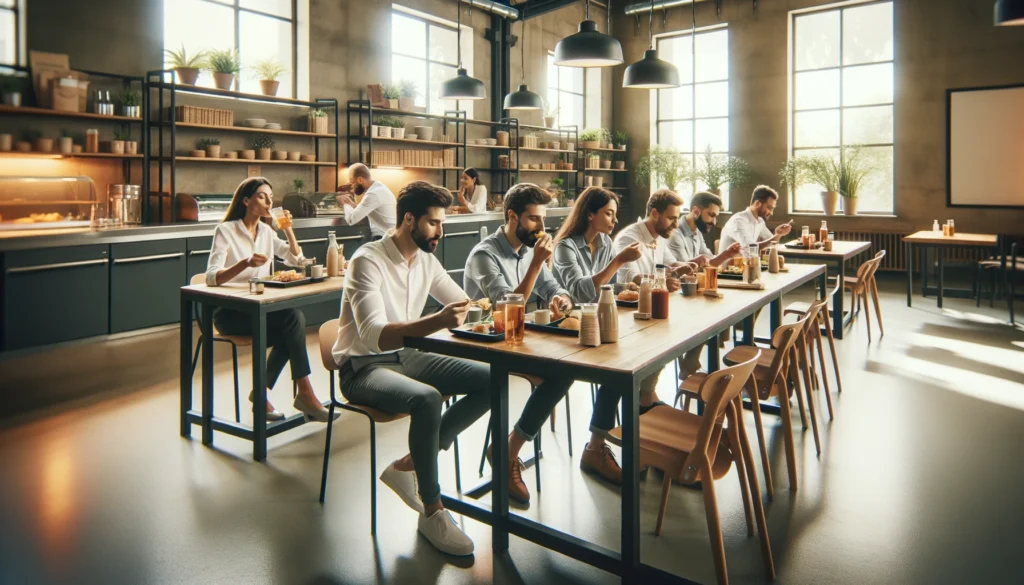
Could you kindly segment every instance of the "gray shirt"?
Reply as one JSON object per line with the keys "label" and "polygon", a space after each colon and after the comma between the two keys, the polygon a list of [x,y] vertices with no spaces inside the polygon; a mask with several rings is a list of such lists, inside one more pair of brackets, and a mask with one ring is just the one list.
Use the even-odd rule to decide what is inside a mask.
{"label": "gray shirt", "polygon": [[[597,250],[592,254],[583,234],[571,236],[559,241],[554,250],[554,275],[559,284],[568,290],[575,303],[597,303],[599,295],[591,277],[607,267],[615,257],[611,238],[605,234],[599,233],[596,238]],[[609,284],[615,282],[614,274]]]}
{"label": "gray shirt", "polygon": [[[533,258],[533,249],[524,245],[518,252],[513,250],[502,228],[479,243],[471,250],[465,267],[464,278],[464,291],[473,300],[487,298],[494,302],[500,300],[506,293],[510,293],[519,285]],[[555,295],[564,294],[568,296],[568,292],[560,286],[547,266],[543,266],[536,280],[533,293],[545,303],[549,303]]]}
{"label": "gray shirt", "polygon": [[666,261],[675,262],[688,262],[701,255],[705,255],[710,258],[715,254],[709,249],[703,236],[698,230],[690,228],[687,221],[683,219],[677,229],[672,234],[667,247]]}

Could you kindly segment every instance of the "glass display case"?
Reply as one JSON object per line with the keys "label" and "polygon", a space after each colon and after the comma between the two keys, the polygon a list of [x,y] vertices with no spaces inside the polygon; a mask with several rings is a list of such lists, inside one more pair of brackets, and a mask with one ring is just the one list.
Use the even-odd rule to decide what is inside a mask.
{"label": "glass display case", "polygon": [[54,177],[36,177],[0,176],[0,230],[13,230],[82,227],[87,227],[97,218],[106,218],[107,205],[105,195],[101,198],[92,179],[84,176]]}

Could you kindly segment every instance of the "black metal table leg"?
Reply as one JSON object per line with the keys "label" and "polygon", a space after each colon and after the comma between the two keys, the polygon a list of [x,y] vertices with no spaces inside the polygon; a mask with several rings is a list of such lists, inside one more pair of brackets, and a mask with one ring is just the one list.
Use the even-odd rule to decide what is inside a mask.
{"label": "black metal table leg", "polygon": [[919,247],[921,276],[922,284],[922,296],[926,297],[929,286],[928,284],[928,280],[930,265],[930,247],[921,243]]}
{"label": "black metal table leg", "polygon": [[509,463],[508,440],[508,370],[492,363],[490,367],[491,385],[491,442],[493,447],[492,486],[492,552],[503,553],[507,551],[509,546],[509,500],[508,485]]}
{"label": "black metal table leg", "polygon": [[907,287],[906,291],[907,297],[907,306],[912,307],[913,271],[913,253],[912,244],[909,242],[905,242],[904,247],[905,258],[907,264],[906,268],[907,276]]}
{"label": "black metal table leg", "polygon": [[[833,297],[833,306],[832,310],[833,326],[833,334],[835,339],[839,340],[843,339],[844,332],[845,304],[845,293],[844,289],[840,289]],[[839,279],[845,282],[846,272],[845,268],[846,264],[844,259],[840,258],[837,262],[837,272]]]}
{"label": "black metal table leg", "polygon": [[181,299],[180,304],[180,363],[179,367],[180,387],[180,435],[187,438],[191,436],[191,425],[187,415],[192,406],[193,393],[191,361],[192,349],[192,323],[193,305],[191,301]]}
{"label": "black metal table leg", "polygon": [[938,248],[937,253],[938,286],[937,297],[937,305],[939,309],[943,308],[944,277],[944,265],[943,250]]}
{"label": "black metal table leg", "polygon": [[641,381],[638,377],[633,377],[631,386],[633,391],[623,398],[623,428],[621,450],[623,461],[623,469],[621,504],[621,559],[622,563],[621,578],[623,585],[635,584],[634,575],[640,564],[640,527],[639,484],[639,396]]}
{"label": "black metal table leg", "polygon": [[744,318],[742,326],[742,338],[741,343],[744,345],[754,345],[754,315],[752,314]]}
{"label": "black metal table leg", "polygon": [[253,339],[252,352],[253,400],[253,458],[257,461],[264,461],[267,455],[266,382],[266,313],[261,305],[252,311],[252,335]]}
{"label": "black metal table leg", "polygon": [[213,307],[207,303],[203,303],[201,309],[201,324],[202,338],[207,341],[203,343],[202,352],[202,444],[207,445],[213,445],[213,368],[213,342],[212,321]]}
{"label": "black metal table leg", "polygon": [[783,316],[781,302],[777,301],[773,301],[769,307],[769,314],[770,330],[771,334],[774,334],[775,330],[781,325]]}

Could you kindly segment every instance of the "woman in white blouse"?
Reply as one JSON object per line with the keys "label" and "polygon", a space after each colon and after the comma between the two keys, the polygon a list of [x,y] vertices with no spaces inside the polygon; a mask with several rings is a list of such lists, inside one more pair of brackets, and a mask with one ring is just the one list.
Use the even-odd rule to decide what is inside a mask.
{"label": "woman in white blouse", "polygon": [[[304,258],[291,227],[285,229],[286,243],[274,232],[270,215],[273,199],[272,185],[264,177],[253,177],[242,181],[236,190],[223,222],[215,228],[206,274],[206,281],[209,286],[218,286],[233,282],[241,284],[253,278],[270,276],[273,256],[279,256],[292,265],[300,265]],[[298,393],[293,406],[311,420],[326,422],[329,414],[314,393],[309,378],[311,372],[306,346],[304,314],[296,308],[268,313],[266,329],[267,345],[272,348],[267,361],[267,389],[272,389],[285,364],[291,362],[292,379],[297,383]],[[225,335],[252,335],[251,317],[245,313],[219,308],[214,313],[214,323],[218,331]],[[281,420],[285,415],[277,410],[267,400],[267,421]]]}
{"label": "woman in white blouse", "polygon": [[488,196],[486,187],[480,184],[479,175],[478,171],[473,168],[467,168],[462,174],[460,180],[460,187],[457,194],[458,200],[460,205],[468,208],[470,213],[487,213],[487,198]]}

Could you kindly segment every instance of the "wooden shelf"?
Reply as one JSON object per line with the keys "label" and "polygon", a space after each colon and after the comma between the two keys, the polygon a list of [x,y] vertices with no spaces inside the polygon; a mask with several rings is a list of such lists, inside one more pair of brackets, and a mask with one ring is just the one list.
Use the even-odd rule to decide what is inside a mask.
{"label": "wooden shelf", "polygon": [[601,169],[589,168],[587,169],[581,169],[582,172],[624,172],[629,172],[628,169]]}
{"label": "wooden shelf", "polygon": [[[404,117],[411,117],[452,122],[463,122],[470,121],[465,118],[420,112],[405,111],[396,109],[377,107],[372,107],[373,114],[390,115]],[[349,104],[348,111],[355,113],[361,111],[369,113],[370,109],[367,105],[361,105]]]}
{"label": "wooden shelf", "polygon": [[96,201],[88,200],[48,200],[44,201],[22,200],[17,201],[0,201],[0,206],[18,206],[63,205],[81,205],[97,203]]}
{"label": "wooden shelf", "polygon": [[372,165],[371,168],[376,169],[391,169],[395,170],[412,169],[439,170],[463,170],[462,167],[446,167],[424,166],[396,165]]}
{"label": "wooden shelf", "polygon": [[88,119],[99,120],[105,120],[115,122],[141,123],[143,119],[116,115],[104,115],[92,113],[68,112],[44,108],[30,107],[25,106],[17,107],[6,105],[0,105],[0,114],[10,114],[33,115]]}
{"label": "wooden shelf", "polygon": [[[179,122],[175,122],[175,128],[200,129],[214,131],[227,131],[238,132],[261,133],[281,135],[300,136],[315,138],[335,138],[336,134],[322,134],[304,131],[278,130],[258,128],[254,128],[242,126],[221,126]],[[165,126],[170,126],[170,122],[163,122],[159,124]]]}
{"label": "wooden shelf", "polygon": [[629,151],[623,150],[612,148],[582,148],[582,147],[578,150],[585,151],[591,151],[598,152],[596,151],[605,152],[610,152],[625,153]]}
{"label": "wooden shelf", "polygon": [[320,103],[313,101],[306,101],[290,98],[247,93],[230,90],[223,90],[214,88],[183,84],[175,84],[164,82],[150,84],[150,88],[157,88],[185,93],[251,100],[261,102],[302,107],[321,108],[333,108],[334,103]]}
{"label": "wooden shelf", "polygon": [[4,152],[0,153],[0,158],[84,158],[119,159],[142,159],[144,155],[140,154],[131,155],[127,154],[99,153],[89,153],[63,154],[59,152],[52,152],[48,153],[38,152],[33,152],[25,153],[24,152]]}
{"label": "wooden shelf", "polygon": [[[199,157],[177,156],[173,159],[178,162],[220,163],[231,163],[255,165],[271,164],[276,165],[311,166],[335,166],[339,163],[327,161],[298,161],[276,160],[243,159],[211,158]],[[170,157],[154,157],[153,160],[170,161]]]}
{"label": "wooden shelf", "polygon": [[533,172],[556,173],[576,173],[576,170],[554,169],[518,169],[518,172]]}
{"label": "wooden shelf", "polygon": [[539,152],[562,153],[570,153],[574,154],[578,151],[574,150],[546,149],[542,148],[535,148],[519,147],[518,150],[523,151]]}
{"label": "wooden shelf", "polygon": [[[372,141],[397,142],[402,143],[426,145],[437,146],[442,146],[446,148],[457,148],[462,146],[461,143],[457,143],[438,141],[430,141],[415,139],[404,139],[374,137]],[[348,138],[364,141],[372,140],[370,138],[363,136],[351,136]]]}
{"label": "wooden shelf", "polygon": [[512,148],[508,146],[486,145],[470,144],[465,145],[469,148],[491,149],[498,150],[509,150]]}

